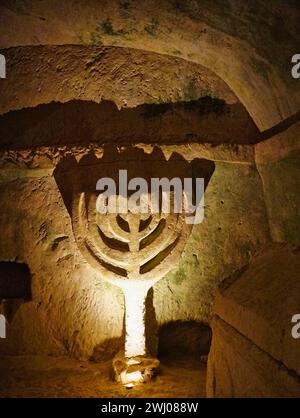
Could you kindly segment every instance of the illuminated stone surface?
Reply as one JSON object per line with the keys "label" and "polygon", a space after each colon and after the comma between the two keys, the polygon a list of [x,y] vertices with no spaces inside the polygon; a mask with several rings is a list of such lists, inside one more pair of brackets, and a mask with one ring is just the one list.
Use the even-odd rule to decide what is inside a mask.
{"label": "illuminated stone surface", "polygon": [[[169,273],[151,289],[146,301],[147,311],[153,314],[146,331],[177,322],[215,324],[215,335],[221,342],[224,334],[212,318],[212,307],[218,285],[223,279],[251,261],[256,252],[272,241],[299,243],[299,123],[300,83],[291,78],[291,57],[299,48],[299,12],[295,2],[277,1],[174,1],[144,0],[136,2],[105,1],[100,9],[96,0],[90,0],[83,8],[78,1],[30,1],[24,2],[0,2],[0,23],[3,33],[0,40],[1,52],[8,57],[6,87],[0,82],[0,194],[1,261],[22,262],[29,266],[32,276],[32,300],[14,308],[8,324],[8,339],[0,341],[0,353],[66,355],[81,359],[111,360],[125,344],[123,295],[119,288],[99,279],[99,275],[87,262],[78,249],[66,200],[55,176],[56,169],[68,158],[86,162],[92,156],[101,159],[108,144],[120,154],[130,147],[151,154],[157,148],[167,160],[181,158],[190,161],[198,158],[213,161],[214,170],[206,190],[205,221],[194,228],[175,270]],[[183,333],[190,346],[195,343],[194,335]],[[158,170],[161,160],[152,167]],[[251,344],[243,347],[249,352]]]}
{"label": "illuminated stone surface", "polygon": [[254,257],[249,266],[244,268],[223,282],[217,295],[214,306],[215,315],[212,324],[213,335],[212,348],[209,357],[207,391],[208,395],[213,397],[232,396],[241,397],[246,396],[299,397],[300,391],[300,382],[299,339],[292,338],[291,331],[292,327],[291,318],[299,310],[300,292],[299,270],[300,268],[299,247],[289,244],[282,243],[269,246]]}
{"label": "illuminated stone surface", "polygon": [[79,1],[69,0],[66,8],[59,0],[55,0],[50,3],[46,0],[41,1],[31,0],[21,7],[13,4],[8,7],[1,5],[1,26],[4,32],[0,43],[1,49],[23,45],[85,45],[130,47],[182,58],[208,67],[222,78],[245,106],[261,130],[268,129],[299,110],[300,91],[296,80],[291,79],[290,64],[291,58],[299,46],[299,11],[295,5],[283,1],[266,3],[257,0],[253,3],[236,0],[232,2],[202,2],[187,0],[183,6],[181,1],[169,0],[162,2],[158,0],[144,0],[129,5],[127,11],[119,1],[105,2],[100,8],[97,0],[90,0],[88,6],[82,7]]}

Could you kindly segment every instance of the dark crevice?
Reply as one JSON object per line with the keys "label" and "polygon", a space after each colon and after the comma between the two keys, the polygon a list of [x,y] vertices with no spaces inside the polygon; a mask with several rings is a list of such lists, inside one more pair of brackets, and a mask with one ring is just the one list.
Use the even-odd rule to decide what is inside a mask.
{"label": "dark crevice", "polygon": [[100,104],[90,101],[73,100],[65,103],[51,103],[9,112],[0,116],[0,149],[34,149],[42,146],[81,145],[90,143],[105,144],[113,143],[122,145],[139,143],[158,144],[183,144],[189,142],[219,144],[249,144],[256,143],[259,139],[259,131],[244,107],[240,103],[234,104],[227,104],[222,101],[210,98],[203,98],[193,101],[157,104],[145,104],[132,108],[123,108],[119,110],[113,102],[103,100]]}
{"label": "dark crevice", "polygon": [[6,262],[2,261],[0,264],[0,299],[18,299],[31,300],[31,276],[30,271],[27,265],[23,263],[11,262]]}
{"label": "dark crevice", "polygon": [[129,251],[129,247],[127,243],[114,238],[107,237],[99,227],[98,228],[99,234],[101,238],[108,248],[115,249],[123,252],[127,252]]}

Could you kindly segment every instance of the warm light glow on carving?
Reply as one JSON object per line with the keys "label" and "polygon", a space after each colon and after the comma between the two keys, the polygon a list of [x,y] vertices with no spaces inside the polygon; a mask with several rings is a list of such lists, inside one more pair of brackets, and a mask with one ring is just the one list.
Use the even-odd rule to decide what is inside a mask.
{"label": "warm light glow on carving", "polygon": [[[100,213],[95,206],[98,198],[97,193],[89,192],[79,192],[74,195],[73,202],[73,228],[80,249],[92,266],[96,268],[103,278],[122,289],[124,295],[125,327],[125,343],[124,352],[113,360],[114,376],[117,382],[123,385],[149,382],[159,371],[159,360],[153,358],[146,345],[146,300],[149,289],[175,267],[183,250],[193,226],[185,222],[185,212],[176,212],[166,213],[162,211],[153,214],[149,208],[149,213],[137,213],[129,211],[125,213]],[[171,192],[169,199],[171,208],[174,208],[174,196]],[[149,195],[147,202],[151,202]],[[121,196],[117,196],[118,202]]]}

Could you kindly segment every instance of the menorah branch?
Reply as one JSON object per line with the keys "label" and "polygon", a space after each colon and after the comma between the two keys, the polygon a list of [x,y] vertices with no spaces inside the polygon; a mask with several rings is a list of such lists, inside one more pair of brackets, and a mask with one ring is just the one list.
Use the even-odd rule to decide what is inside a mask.
{"label": "menorah branch", "polygon": [[[130,385],[149,381],[157,373],[159,366],[159,361],[151,357],[149,348],[146,341],[146,302],[148,292],[154,284],[161,279],[176,266],[192,227],[184,223],[184,213],[151,213],[150,208],[148,213],[99,213],[96,209],[96,194],[83,192],[75,196],[73,203],[74,207],[73,226],[76,238],[82,252],[93,267],[97,269],[103,278],[121,288],[124,296],[125,326],[125,346],[113,361],[114,374],[117,381],[125,385]],[[147,333],[149,337],[149,328]]]}

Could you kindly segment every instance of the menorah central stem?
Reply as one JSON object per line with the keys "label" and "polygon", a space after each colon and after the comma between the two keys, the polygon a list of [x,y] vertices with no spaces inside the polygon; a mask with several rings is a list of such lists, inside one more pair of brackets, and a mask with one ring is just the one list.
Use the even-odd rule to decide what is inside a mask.
{"label": "menorah central stem", "polygon": [[125,357],[129,358],[139,356],[144,356],[146,353],[145,322],[146,310],[146,298],[150,286],[146,283],[132,283],[131,286],[127,286],[123,288],[125,300],[125,326],[126,330],[125,347]]}
{"label": "menorah central stem", "polygon": [[126,331],[125,342],[125,349],[124,356],[116,356],[113,363],[115,379],[122,384],[135,384],[149,381],[157,374],[159,367],[159,361],[149,355],[146,345],[146,332],[145,328],[146,316],[146,299],[149,290],[156,281],[138,281],[129,279],[118,285],[123,289],[125,304],[125,327]]}

